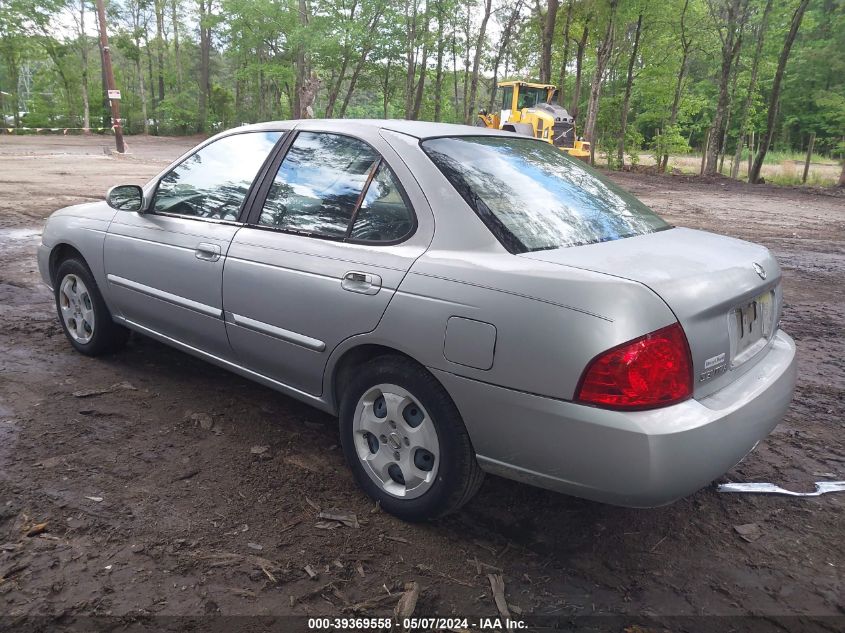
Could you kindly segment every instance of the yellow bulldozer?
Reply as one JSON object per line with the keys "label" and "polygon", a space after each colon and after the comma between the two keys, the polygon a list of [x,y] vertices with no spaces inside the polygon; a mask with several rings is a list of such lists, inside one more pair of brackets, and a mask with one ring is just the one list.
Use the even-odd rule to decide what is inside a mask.
{"label": "yellow bulldozer", "polygon": [[576,138],[574,118],[561,106],[551,101],[557,89],[555,85],[516,81],[504,81],[499,83],[501,109],[499,113],[480,110],[476,124],[484,127],[500,129],[541,139],[582,160],[589,161],[590,151],[590,143]]}

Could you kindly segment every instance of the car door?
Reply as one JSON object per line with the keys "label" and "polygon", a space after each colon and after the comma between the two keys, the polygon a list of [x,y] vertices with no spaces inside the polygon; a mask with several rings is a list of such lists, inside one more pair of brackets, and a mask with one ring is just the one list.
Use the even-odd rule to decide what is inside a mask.
{"label": "car door", "polygon": [[242,225],[239,221],[242,207],[262,165],[284,132],[278,131],[252,131],[222,137],[198,149],[165,174],[158,183],[148,210],[142,213],[124,212],[116,214],[105,239],[104,260],[110,295],[123,317],[133,324],[222,358],[232,357],[222,317],[222,275],[227,252],[233,236]]}
{"label": "car door", "polygon": [[[410,200],[391,165],[371,144],[345,134],[305,131],[297,133],[285,155],[280,155],[259,193],[248,224],[234,237],[222,278],[226,323],[231,345],[244,365],[293,389],[315,395],[321,395],[323,374],[329,354],[344,338],[374,330],[409,267],[431,242],[430,224],[420,231]],[[394,165],[407,171],[394,154]],[[385,143],[381,151],[392,151]]]}

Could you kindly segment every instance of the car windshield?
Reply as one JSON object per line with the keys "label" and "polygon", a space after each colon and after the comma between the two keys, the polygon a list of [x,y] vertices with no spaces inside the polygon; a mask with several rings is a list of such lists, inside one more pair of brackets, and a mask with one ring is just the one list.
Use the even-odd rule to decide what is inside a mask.
{"label": "car windshield", "polygon": [[671,228],[668,224],[637,199],[602,178],[596,171],[552,145],[538,140],[489,136],[472,137],[445,137],[423,141],[422,148],[503,245],[512,253],[552,249],[614,240]]}

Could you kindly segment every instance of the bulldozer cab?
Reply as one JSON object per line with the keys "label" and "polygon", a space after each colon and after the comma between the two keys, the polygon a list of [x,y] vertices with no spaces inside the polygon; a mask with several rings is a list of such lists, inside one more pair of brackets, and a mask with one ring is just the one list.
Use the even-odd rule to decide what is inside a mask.
{"label": "bulldozer cab", "polygon": [[549,102],[555,90],[555,86],[518,81],[499,82],[498,86],[501,92],[501,106],[500,119],[502,123],[512,120],[519,121],[523,109],[535,107],[540,104]]}

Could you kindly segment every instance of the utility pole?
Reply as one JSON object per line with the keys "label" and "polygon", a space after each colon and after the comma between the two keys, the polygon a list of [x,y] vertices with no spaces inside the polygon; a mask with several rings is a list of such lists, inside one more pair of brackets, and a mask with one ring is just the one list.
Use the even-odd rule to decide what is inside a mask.
{"label": "utility pole", "polygon": [[[104,0],[96,0],[98,16],[100,43],[102,51],[102,57],[103,69],[106,76],[108,93],[116,92],[114,77],[111,61],[105,16]],[[119,110],[119,95],[109,94],[109,99],[111,106],[112,116],[112,120],[115,136],[117,152],[123,154],[125,150]]]}

